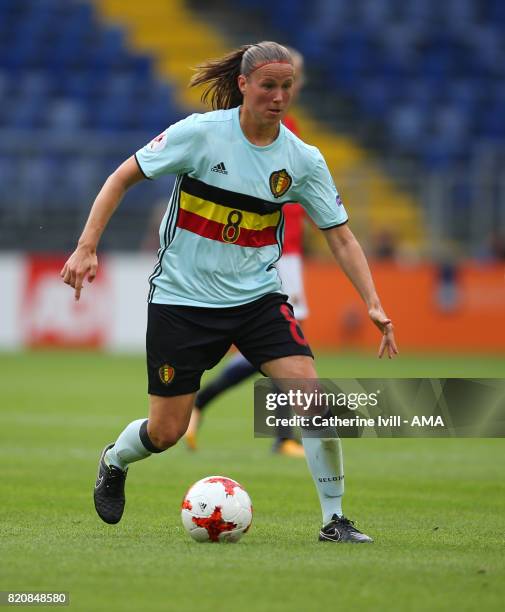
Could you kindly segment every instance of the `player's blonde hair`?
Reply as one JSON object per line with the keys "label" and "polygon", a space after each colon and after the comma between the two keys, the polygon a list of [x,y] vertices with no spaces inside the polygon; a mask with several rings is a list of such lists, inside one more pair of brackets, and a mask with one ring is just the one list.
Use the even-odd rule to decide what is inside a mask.
{"label": "player's blonde hair", "polygon": [[287,48],[273,41],[264,41],[254,44],[244,45],[220,58],[209,60],[197,66],[194,74],[190,81],[190,86],[206,85],[201,97],[202,101],[206,103],[210,100],[210,104],[213,109],[228,109],[242,104],[243,97],[238,86],[238,75],[248,76],[258,68],[269,63],[286,63],[293,64],[293,59]]}

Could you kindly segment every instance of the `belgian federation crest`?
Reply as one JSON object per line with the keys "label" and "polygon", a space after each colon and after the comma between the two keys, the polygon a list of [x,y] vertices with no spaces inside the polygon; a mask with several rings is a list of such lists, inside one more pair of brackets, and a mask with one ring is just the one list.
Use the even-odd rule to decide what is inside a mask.
{"label": "belgian federation crest", "polygon": [[167,364],[163,364],[159,369],[159,377],[161,381],[164,385],[169,385],[173,381],[175,374],[175,369],[171,366]]}
{"label": "belgian federation crest", "polygon": [[285,169],[282,169],[271,173],[269,180],[270,189],[274,197],[278,198],[284,195],[288,191],[292,184],[292,178]]}

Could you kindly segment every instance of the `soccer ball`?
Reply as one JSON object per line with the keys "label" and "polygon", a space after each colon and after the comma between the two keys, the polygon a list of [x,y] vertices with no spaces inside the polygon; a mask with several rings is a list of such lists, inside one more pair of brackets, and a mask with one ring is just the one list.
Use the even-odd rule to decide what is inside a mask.
{"label": "soccer ball", "polygon": [[181,509],[181,515],[183,526],[193,539],[200,542],[237,542],[243,534],[247,532],[251,525],[253,509],[249,495],[239,483],[229,478],[221,476],[209,476],[200,480],[190,487],[183,499]]}

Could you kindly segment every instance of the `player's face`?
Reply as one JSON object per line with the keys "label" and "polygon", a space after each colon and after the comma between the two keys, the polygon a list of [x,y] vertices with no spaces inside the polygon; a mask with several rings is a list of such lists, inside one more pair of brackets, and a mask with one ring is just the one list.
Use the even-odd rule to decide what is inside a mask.
{"label": "player's face", "polygon": [[240,75],[239,80],[239,87],[244,97],[244,107],[259,124],[274,124],[282,120],[289,106],[293,94],[294,70],[291,64],[272,63],[259,68],[247,77]]}

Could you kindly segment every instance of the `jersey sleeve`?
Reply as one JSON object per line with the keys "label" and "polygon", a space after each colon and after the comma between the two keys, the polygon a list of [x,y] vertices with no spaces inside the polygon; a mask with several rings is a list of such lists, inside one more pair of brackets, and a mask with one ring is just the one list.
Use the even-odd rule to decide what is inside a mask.
{"label": "jersey sleeve", "polygon": [[314,168],[309,174],[307,178],[296,191],[297,198],[317,226],[321,229],[329,229],[343,224],[348,221],[348,216],[324,159],[318,151]]}
{"label": "jersey sleeve", "polygon": [[146,177],[153,179],[165,174],[178,174],[190,172],[193,168],[194,152],[198,149],[199,139],[199,125],[197,121],[198,115],[194,114],[172,125],[142,148],[136,152],[135,157],[141,170]]}

